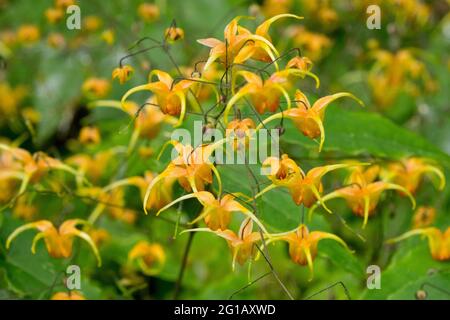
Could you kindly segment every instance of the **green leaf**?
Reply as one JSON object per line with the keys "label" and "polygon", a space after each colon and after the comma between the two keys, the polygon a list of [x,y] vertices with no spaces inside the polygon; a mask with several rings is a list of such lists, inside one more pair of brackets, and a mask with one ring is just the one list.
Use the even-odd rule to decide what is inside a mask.
{"label": "green leaf", "polygon": [[416,239],[411,239],[406,243],[402,244],[401,249],[395,254],[391,263],[386,270],[381,272],[381,289],[366,289],[362,296],[363,299],[415,299],[416,292],[422,288],[426,289],[429,299],[449,299],[450,296],[444,292],[429,286],[430,284],[448,291],[450,284],[450,271],[448,264],[434,260],[431,258],[427,242],[418,238]]}

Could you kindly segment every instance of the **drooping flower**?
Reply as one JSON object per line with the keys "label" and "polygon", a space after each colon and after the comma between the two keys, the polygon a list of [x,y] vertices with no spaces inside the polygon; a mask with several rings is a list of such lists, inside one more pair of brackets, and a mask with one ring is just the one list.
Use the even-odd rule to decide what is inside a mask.
{"label": "drooping flower", "polygon": [[213,233],[227,241],[232,255],[232,270],[234,270],[236,261],[241,265],[250,259],[254,258],[257,251],[256,252],[254,244],[264,239],[268,238],[268,234],[259,232],[253,232],[253,219],[249,217],[243,220],[237,235],[234,231],[228,229],[215,231],[208,228],[200,228],[185,230],[180,233],[191,232],[208,232]]}
{"label": "drooping flower", "polygon": [[226,136],[233,138],[232,142],[234,150],[248,147],[249,141],[251,139],[252,133],[250,132],[256,128],[255,124],[253,120],[249,118],[243,119],[236,119],[228,123],[226,130]]}
{"label": "drooping flower", "polygon": [[140,241],[134,246],[128,254],[128,263],[132,264],[136,262],[140,270],[146,275],[151,276],[158,274],[163,268],[165,264],[166,260],[166,255],[163,248],[160,244],[156,243],[149,243],[146,241]]}
{"label": "drooping flower", "polygon": [[105,97],[109,92],[111,88],[111,86],[108,80],[100,78],[89,78],[83,83],[82,87],[82,91],[86,96],[87,97],[91,99],[96,99]]}
{"label": "drooping flower", "polygon": [[129,80],[134,71],[134,70],[131,66],[127,65],[125,65],[114,69],[112,73],[112,79],[118,78],[120,84],[122,84]]}
{"label": "drooping flower", "polygon": [[[195,82],[187,80],[181,80],[177,82],[166,72],[158,70],[153,70],[149,76],[149,83],[135,87],[126,92],[121,101],[123,107],[128,97],[132,94],[141,91],[150,91],[154,93],[156,97],[156,103],[164,114],[168,114],[174,116],[179,116],[178,126],[182,124],[186,111],[186,94],[188,90]],[[159,81],[150,82],[155,74]]]}
{"label": "drooping flower", "polygon": [[42,152],[38,152],[34,154],[30,154],[27,150],[9,146],[4,144],[0,144],[0,151],[3,151],[7,156],[8,161],[4,164],[0,175],[0,179],[13,179],[22,181],[17,194],[20,195],[25,191],[29,183],[36,183],[51,170],[61,170],[70,173],[75,176],[80,177],[79,173],[74,169],[57,159],[51,157]]}
{"label": "drooping flower", "polygon": [[270,172],[268,177],[273,183],[256,195],[256,198],[277,187],[284,187],[288,189],[295,203],[298,205],[302,204],[308,208],[312,206],[318,201],[327,211],[332,212],[325,206],[321,194],[323,191],[323,186],[321,180],[323,176],[329,172],[339,169],[356,165],[354,164],[338,164],[322,166],[313,168],[305,174],[301,168],[291,159],[285,153],[280,159],[276,157],[270,157],[265,160],[263,164],[263,171],[266,167]]}
{"label": "drooping flower", "polygon": [[100,132],[98,128],[97,127],[87,126],[88,127],[83,127],[80,131],[79,136],[79,140],[81,144],[88,145],[93,145],[100,143],[101,139]]}
{"label": "drooping flower", "polygon": [[101,259],[95,244],[87,233],[76,228],[77,225],[88,225],[87,221],[79,219],[71,219],[65,221],[57,230],[49,220],[41,220],[31,223],[26,224],[16,229],[8,238],[6,244],[6,248],[9,249],[11,243],[18,235],[27,230],[32,229],[36,229],[39,231],[33,240],[31,248],[32,253],[35,254],[36,245],[40,239],[44,239],[47,250],[50,256],[54,258],[69,258],[72,254],[73,241],[75,237],[79,237],[87,242],[96,256],[98,266],[101,266]]}
{"label": "drooping flower", "polygon": [[140,4],[137,10],[139,16],[146,22],[152,22],[158,19],[160,15],[160,11],[158,6],[154,4],[148,3],[144,3]]}
{"label": "drooping flower", "polygon": [[419,235],[426,236],[428,239],[429,246],[431,253],[432,259],[440,261],[446,261],[450,260],[450,227],[447,228],[445,232],[443,232],[437,228],[433,227],[423,228],[416,229],[409,231],[402,235],[396,238],[388,240],[387,243],[392,243],[400,241],[415,235]]}
{"label": "drooping flower", "polygon": [[306,136],[312,139],[320,137],[319,152],[321,151],[325,140],[325,132],[323,123],[326,109],[329,105],[329,104],[342,97],[349,97],[357,101],[362,106],[363,102],[350,93],[343,92],[323,97],[315,101],[313,105],[311,106],[309,101],[305,94],[299,90],[297,90],[295,95],[296,107],[284,111],[273,115],[265,119],[257,128],[258,130],[268,123],[276,119],[279,119],[284,117],[293,120],[297,128]]}
{"label": "drooping flower", "polygon": [[350,251],[346,243],[339,237],[331,233],[316,231],[309,232],[308,227],[302,223],[299,227],[289,232],[277,234],[271,234],[267,243],[280,240],[288,242],[289,246],[289,253],[292,261],[302,266],[308,266],[310,271],[310,281],[313,278],[314,272],[313,262],[317,254],[317,246],[319,241],[326,239],[330,239],[336,241]]}
{"label": "drooping flower", "polygon": [[157,215],[173,205],[181,201],[192,198],[197,198],[204,208],[198,217],[193,220],[191,224],[195,223],[204,218],[204,220],[209,229],[214,231],[219,230],[226,230],[231,220],[231,216],[233,212],[240,212],[254,220],[266,234],[267,232],[265,228],[251,211],[237,201],[235,200],[235,196],[231,194],[227,194],[221,197],[216,199],[212,193],[205,191],[194,192],[180,197],[158,211]]}
{"label": "drooping flower", "polygon": [[211,48],[208,60],[204,66],[205,71],[214,62],[219,59],[225,64],[226,69],[232,64],[240,64],[251,58],[264,61],[274,61],[275,57],[279,55],[277,51],[271,42],[268,33],[271,24],[280,18],[287,17],[301,19],[303,18],[292,14],[282,14],[274,17],[267,20],[257,27],[255,34],[253,34],[248,30],[238,25],[239,20],[244,17],[237,17],[230,22],[225,28],[224,33],[224,41],[213,38],[202,39],[196,40],[200,43]]}
{"label": "drooping flower", "polygon": [[51,300],[85,300],[85,298],[82,294],[75,291],[71,291],[69,292],[58,292],[54,294],[51,298]]}
{"label": "drooping flower", "polygon": [[20,43],[27,44],[32,44],[36,42],[40,39],[40,31],[38,27],[34,25],[21,25],[17,31],[17,38]]}
{"label": "drooping flower", "polygon": [[196,192],[205,190],[205,185],[213,183],[212,173],[216,176],[219,187],[219,195],[221,192],[221,181],[219,173],[209,158],[216,147],[222,144],[224,141],[219,141],[213,144],[199,146],[194,148],[190,145],[183,145],[182,143],[175,141],[170,141],[165,145],[172,144],[176,153],[176,154],[163,172],[153,179],[147,189],[144,199],[144,209],[147,214],[146,207],[154,188],[159,185],[163,179],[177,179],[179,184],[188,192],[192,191]]}
{"label": "drooping flower", "polygon": [[173,42],[184,39],[184,31],[182,28],[174,27],[170,27],[165,30],[165,38],[169,40],[167,41]]}
{"label": "drooping flower", "polygon": [[431,207],[421,206],[415,211],[413,218],[413,229],[415,229],[427,227],[431,225],[434,221],[436,216],[436,212],[435,208]]}
{"label": "drooping flower", "polygon": [[[352,172],[347,181],[347,186],[334,191],[321,198],[323,203],[331,199],[338,198],[344,198],[351,209],[356,215],[364,218],[363,225],[362,227],[365,228],[369,217],[374,214],[382,192],[389,190],[395,190],[400,191],[407,195],[410,198],[413,208],[415,208],[415,200],[411,193],[403,187],[396,184],[383,181],[373,181],[377,178],[379,171],[379,166],[372,166],[365,170],[357,167],[352,170]],[[309,214],[311,215],[315,209],[314,205],[311,209]]]}
{"label": "drooping flower", "polygon": [[412,157],[403,160],[400,162],[391,163],[383,173],[385,178],[407,189],[410,193],[414,194],[425,176],[429,174],[436,176],[439,180],[439,182],[435,183],[437,188],[442,191],[445,186],[445,177],[441,169],[435,165],[433,161],[429,159]]}

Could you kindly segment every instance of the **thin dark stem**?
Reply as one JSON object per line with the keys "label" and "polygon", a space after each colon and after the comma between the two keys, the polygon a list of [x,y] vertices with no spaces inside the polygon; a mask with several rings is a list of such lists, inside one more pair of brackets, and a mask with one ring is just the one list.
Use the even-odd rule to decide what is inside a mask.
{"label": "thin dark stem", "polygon": [[187,263],[190,250],[192,245],[193,239],[195,232],[189,232],[189,237],[187,241],[183,255],[182,262],[179,272],[177,280],[175,285],[174,296],[174,300],[177,300],[179,296],[181,289],[182,282],[186,267],[187,267]]}

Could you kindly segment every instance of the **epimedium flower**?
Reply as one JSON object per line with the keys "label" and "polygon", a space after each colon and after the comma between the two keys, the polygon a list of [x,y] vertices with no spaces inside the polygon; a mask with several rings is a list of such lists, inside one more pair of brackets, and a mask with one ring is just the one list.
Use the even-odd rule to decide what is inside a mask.
{"label": "epimedium flower", "polygon": [[88,243],[94,253],[97,260],[97,265],[101,267],[101,259],[97,247],[91,238],[87,233],[76,228],[79,225],[88,225],[87,221],[79,219],[70,219],[62,223],[60,227],[57,230],[49,220],[41,220],[31,223],[26,224],[16,229],[8,238],[6,244],[6,248],[9,249],[12,241],[20,234],[25,231],[31,229],[36,229],[39,231],[34,238],[32,243],[31,250],[34,255],[36,246],[39,240],[43,239],[45,243],[49,255],[54,258],[69,258],[72,254],[73,241],[75,237],[79,237]]}
{"label": "epimedium flower", "polygon": [[69,292],[58,292],[53,295],[52,294],[51,300],[86,300],[86,298],[80,293],[75,291],[71,291]]}
{"label": "epimedium flower", "polygon": [[269,234],[253,231],[253,221],[250,217],[243,220],[237,235],[234,231],[228,229],[222,230],[212,230],[208,228],[198,228],[185,230],[180,233],[193,232],[210,232],[226,240],[229,246],[232,256],[232,270],[235,270],[236,260],[241,266],[250,259],[254,258],[256,254],[255,245],[258,242],[269,237]]}
{"label": "epimedium flower", "polygon": [[131,77],[134,71],[134,70],[131,66],[127,65],[125,65],[114,69],[112,73],[112,79],[118,79],[120,84],[122,84],[129,80]]}
{"label": "epimedium flower", "polygon": [[148,3],[144,3],[140,4],[137,10],[139,16],[146,22],[152,22],[158,19],[160,15],[160,11],[158,6],[154,4]]}
{"label": "epimedium flower", "polygon": [[101,78],[89,78],[83,83],[82,88],[82,90],[86,97],[90,99],[96,99],[105,97],[109,92],[111,88],[111,86],[108,80]]}
{"label": "epimedium flower", "polygon": [[84,145],[95,145],[100,143],[101,141],[101,137],[99,129],[96,127],[91,126],[82,127],[79,133],[79,142]]}
{"label": "epimedium flower", "polygon": [[165,30],[165,37],[168,41],[173,42],[184,39],[184,31],[182,28],[176,27],[170,27]]}
{"label": "epimedium flower", "polygon": [[270,173],[268,177],[273,183],[267,187],[255,196],[257,197],[277,187],[284,187],[288,189],[294,201],[297,205],[303,204],[305,207],[309,208],[314,205],[317,201],[329,212],[331,212],[326,206],[321,195],[323,191],[323,186],[321,180],[324,175],[332,171],[343,168],[347,168],[356,165],[354,164],[338,164],[315,167],[310,170],[305,174],[301,168],[291,159],[285,153],[280,159],[276,157],[270,157],[265,160],[263,164],[263,170],[267,167]]}
{"label": "epimedium flower", "polygon": [[302,266],[306,266],[307,265],[310,271],[310,280],[313,280],[314,270],[313,262],[318,252],[317,246],[319,241],[326,239],[334,240],[350,251],[346,243],[339,237],[331,233],[319,231],[314,231],[310,232],[305,224],[302,224],[294,230],[288,232],[277,234],[271,234],[267,244],[276,241],[286,241],[289,245],[289,253],[293,262]]}
{"label": "epimedium flower", "polygon": [[227,194],[218,198],[217,198],[211,193],[207,191],[201,191],[188,194],[180,197],[158,211],[157,216],[161,212],[167,209],[173,205],[181,201],[192,198],[196,198],[202,204],[203,209],[199,216],[192,221],[191,224],[195,223],[202,219],[204,219],[205,224],[213,231],[220,230],[226,230],[231,220],[231,216],[233,212],[240,212],[247,216],[256,222],[263,232],[267,233],[266,229],[259,221],[255,215],[248,209],[235,200],[235,195],[231,194]]}
{"label": "epimedium flower", "polygon": [[29,183],[38,183],[45,174],[51,170],[59,170],[67,172],[79,178],[79,174],[76,170],[57,159],[51,157],[42,152],[37,152],[33,155],[24,149],[10,146],[4,144],[0,144],[0,151],[4,151],[0,154],[5,161],[5,162],[2,166],[2,170],[0,174],[0,180],[5,179],[13,179],[22,181],[17,194],[20,195],[25,191]]}
{"label": "epimedium flower", "polygon": [[233,148],[236,150],[242,147],[248,147],[249,140],[250,140],[252,135],[252,131],[256,128],[254,121],[250,118],[246,118],[244,119],[236,119],[228,123],[226,130],[226,136],[232,139]]}
{"label": "epimedium flower", "polygon": [[296,74],[302,76],[306,74],[313,76],[317,80],[317,84],[319,84],[317,77],[308,71],[303,71],[293,68],[275,72],[267,79],[265,80],[254,73],[247,71],[237,71],[233,79],[232,88],[234,89],[236,80],[240,75],[246,80],[246,84],[240,88],[238,92],[233,94],[232,98],[229,101],[224,112],[224,121],[226,125],[228,122],[228,115],[233,106],[241,99],[248,95],[251,102],[259,114],[262,114],[267,111],[274,112],[279,108],[281,95],[285,100],[287,109],[290,109],[291,105],[291,101],[285,87],[288,83],[288,76]]}
{"label": "epimedium flower", "polygon": [[[172,144],[176,152],[176,156],[168,165],[164,171],[154,178],[148,187],[143,202],[145,212],[147,213],[146,207],[154,188],[160,184],[162,180],[169,179],[177,179],[178,183],[188,192],[192,191],[196,192],[205,190],[205,185],[213,183],[213,172],[216,177],[219,187],[219,194],[221,194],[222,186],[221,179],[219,173],[209,158],[213,151],[226,140],[222,140],[211,144],[202,145],[194,148],[190,145],[184,145],[177,141],[168,141],[165,146]],[[161,152],[165,150],[163,148]]]}
{"label": "epimedium flower", "polygon": [[306,136],[312,139],[320,137],[319,152],[321,151],[325,140],[324,119],[326,109],[331,103],[340,98],[345,97],[349,97],[357,101],[360,105],[364,105],[362,101],[357,98],[352,94],[347,92],[343,92],[330,95],[320,98],[314,102],[312,106],[304,93],[299,90],[297,90],[295,94],[296,107],[277,113],[265,119],[257,128],[258,130],[268,123],[276,119],[284,118],[288,118],[292,120],[297,128]]}
{"label": "epimedium flower", "polygon": [[282,17],[293,17],[299,19],[303,18],[292,14],[282,14],[271,18],[262,23],[257,29],[254,35],[248,30],[238,25],[239,20],[245,17],[240,16],[233,19],[224,29],[224,41],[214,38],[199,39],[197,41],[201,44],[211,48],[208,59],[204,66],[204,70],[207,70],[212,63],[219,59],[225,64],[226,69],[232,64],[240,64],[251,58],[267,61],[275,61],[275,56],[279,55],[277,51],[269,39],[268,31],[272,23]]}
{"label": "epimedium flower", "polygon": [[153,276],[159,273],[164,267],[166,260],[166,255],[163,248],[160,244],[156,243],[150,243],[146,241],[139,241],[130,251],[128,254],[128,264],[132,265],[132,264],[136,263],[140,270],[145,274],[149,276]]}
{"label": "epimedium flower", "polygon": [[431,225],[435,221],[436,215],[436,209],[432,207],[422,206],[415,211],[413,218],[413,227],[411,228],[415,229],[427,227]]}
{"label": "epimedium flower", "polygon": [[450,260],[450,227],[447,228],[445,232],[435,227],[429,227],[427,228],[422,228],[416,229],[409,231],[402,235],[398,237],[388,240],[387,243],[393,243],[401,241],[415,235],[427,236],[432,259],[439,261],[446,261]]}
{"label": "epimedium flower", "polygon": [[436,187],[441,191],[445,186],[445,178],[444,174],[440,168],[434,164],[432,160],[423,158],[411,157],[412,158],[403,159],[402,161],[389,164],[387,168],[382,172],[385,178],[407,189],[410,193],[414,194],[425,176],[428,175],[436,176],[439,180],[439,182],[435,183]]}
{"label": "epimedium flower", "polygon": [[[372,166],[364,170],[362,167],[357,167],[353,169],[347,181],[347,186],[334,191],[321,198],[323,202],[336,198],[344,198],[355,215],[362,217],[364,219],[362,227],[365,228],[369,217],[374,214],[382,193],[387,190],[394,190],[402,192],[410,198],[413,208],[415,208],[415,200],[409,191],[400,185],[384,181],[375,181],[379,173],[379,166]],[[316,207],[314,205],[308,214],[311,216]]]}
{"label": "epimedium flower", "polygon": [[[156,97],[156,103],[164,114],[168,114],[172,116],[179,116],[179,120],[176,125],[178,126],[182,124],[186,111],[186,94],[188,90],[195,82],[184,79],[177,82],[166,72],[159,70],[153,70],[149,76],[149,83],[132,88],[126,92],[121,101],[123,107],[128,97],[132,94],[141,91],[150,91],[154,93]],[[154,75],[158,78],[158,81],[151,82]]]}

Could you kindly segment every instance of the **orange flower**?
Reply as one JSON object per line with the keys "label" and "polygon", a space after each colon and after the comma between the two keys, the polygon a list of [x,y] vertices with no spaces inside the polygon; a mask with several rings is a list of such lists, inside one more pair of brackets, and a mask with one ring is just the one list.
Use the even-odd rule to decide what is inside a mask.
{"label": "orange flower", "polygon": [[435,208],[431,207],[420,206],[416,211],[413,217],[413,229],[423,228],[428,226],[432,224],[434,221],[436,216],[436,212]]}
{"label": "orange flower", "polygon": [[[238,21],[244,17],[237,17],[230,22],[224,29],[224,41],[214,38],[199,39],[197,41],[201,44],[211,48],[207,62],[204,66],[204,70],[207,70],[212,63],[219,59],[225,64],[226,69],[232,64],[239,64],[244,62],[253,56],[257,59],[267,59],[268,56],[270,61],[275,60],[275,56],[278,56],[278,52],[272,44],[266,37],[268,37],[267,32],[271,23],[280,18],[285,16],[289,16],[301,19],[301,17],[289,14],[276,16],[266,21],[258,27],[256,34],[253,34],[248,30],[238,25]],[[261,54],[260,48],[265,53]]]}
{"label": "orange flower", "polygon": [[202,219],[203,219],[210,230],[226,230],[231,220],[231,214],[234,212],[241,212],[255,221],[265,233],[267,233],[264,227],[249,209],[248,209],[235,200],[235,196],[231,194],[227,194],[220,198],[216,199],[212,193],[205,191],[194,192],[180,197],[158,211],[157,215],[173,205],[181,201],[192,198],[197,198],[204,208],[198,217],[191,222],[192,225]]}
{"label": "orange flower", "polygon": [[439,183],[436,183],[438,189],[442,191],[445,186],[445,177],[442,171],[438,167],[433,164],[432,160],[421,158],[416,158],[411,158],[405,159],[400,162],[390,164],[384,174],[387,179],[403,187],[414,194],[419,186],[425,175],[430,174],[434,174],[439,179]]}
{"label": "orange flower", "polygon": [[169,164],[163,172],[153,179],[147,189],[144,201],[144,210],[147,214],[146,208],[154,187],[161,187],[161,181],[165,179],[177,179],[180,185],[188,192],[195,191],[193,192],[203,191],[206,184],[212,184],[212,173],[214,173],[217,178],[219,186],[219,194],[221,194],[221,181],[219,173],[209,159],[210,156],[216,147],[221,145],[224,140],[222,140],[209,145],[204,145],[194,148],[189,145],[184,145],[176,141],[169,141],[166,145],[172,144],[177,154],[177,155]]}
{"label": "orange flower", "polygon": [[172,42],[183,39],[184,37],[184,30],[180,28],[176,27],[170,27],[165,30],[165,38]]}
{"label": "orange flower", "polygon": [[108,80],[100,78],[89,78],[83,83],[82,88],[83,93],[89,98],[95,99],[98,98],[102,98],[106,96],[109,92],[111,88],[111,86]]}
{"label": "orange flower", "polygon": [[158,6],[154,4],[148,3],[144,3],[140,4],[137,10],[139,16],[146,22],[152,22],[158,19],[160,15],[160,11]]}
{"label": "orange flower", "polygon": [[54,24],[62,19],[64,15],[64,11],[60,8],[48,8],[45,12],[45,14],[46,18],[49,23]]}
{"label": "orange flower", "polygon": [[266,242],[268,243],[281,240],[289,243],[289,253],[292,261],[302,266],[308,265],[310,272],[310,280],[312,280],[314,271],[313,262],[317,254],[317,246],[319,241],[325,239],[330,239],[336,241],[348,250],[350,250],[344,241],[339,237],[330,233],[318,231],[309,232],[308,227],[302,223],[299,227],[291,231],[284,233],[270,235],[270,239]]}
{"label": "orange flower", "polygon": [[247,260],[251,259],[255,256],[256,252],[254,244],[262,239],[263,236],[265,238],[269,236],[260,232],[253,232],[253,220],[249,217],[243,221],[240,227],[238,234],[229,229],[223,230],[218,230],[214,231],[210,229],[206,228],[200,228],[185,230],[180,233],[191,232],[210,232],[215,234],[225,239],[228,244],[232,254],[232,269],[234,272],[236,260],[242,266]]}
{"label": "orange flower", "polygon": [[58,292],[54,294],[51,298],[51,300],[85,300],[85,297],[80,293],[73,291],[68,292],[70,293],[64,292]]}
{"label": "orange flower", "polygon": [[4,144],[0,144],[0,151],[4,151],[7,156],[8,162],[6,167],[2,168],[0,175],[0,179],[16,179],[21,181],[21,185],[19,188],[18,195],[21,195],[26,189],[29,183],[36,183],[50,170],[60,170],[68,172],[78,177],[80,176],[76,171],[76,170],[66,165],[60,161],[49,156],[42,152],[38,152],[32,155],[27,150],[8,146]]}
{"label": "orange flower", "polygon": [[38,27],[34,25],[23,25],[21,26],[20,26],[17,32],[17,37],[18,41],[22,43],[29,44],[33,43],[39,40],[40,36],[40,32]]}
{"label": "orange flower", "polygon": [[321,151],[325,140],[325,132],[323,124],[326,109],[329,104],[342,97],[349,97],[354,99],[362,106],[363,102],[350,93],[344,92],[338,93],[320,98],[311,106],[307,97],[299,90],[297,90],[295,96],[296,103],[297,107],[275,114],[265,119],[257,128],[258,130],[271,121],[285,117],[293,120],[297,128],[306,136],[313,139],[320,137],[319,152]]}
{"label": "orange flower", "polygon": [[[405,193],[411,200],[413,208],[415,207],[415,200],[408,190],[399,185],[382,181],[373,181],[378,177],[379,167],[377,166],[373,166],[364,171],[362,168],[355,168],[348,179],[348,186],[342,188],[330,193],[322,198],[323,203],[334,198],[344,198],[349,206],[356,215],[364,218],[363,224],[363,228],[365,228],[369,217],[374,213],[382,192],[388,190],[396,190]],[[315,206],[310,209],[309,215],[311,216],[315,209]]]}
{"label": "orange flower", "polygon": [[248,147],[249,140],[251,137],[251,130],[256,128],[255,124],[253,120],[249,118],[243,119],[236,119],[228,123],[226,130],[226,136],[234,139],[232,141],[234,149],[239,149],[243,147]]}
{"label": "orange flower", "polygon": [[166,256],[163,247],[159,244],[155,243],[151,244],[146,241],[140,241],[132,248],[128,255],[128,263],[130,264],[136,261],[141,271],[145,274],[151,276],[158,274],[163,269],[166,260]]}
{"label": "orange flower", "polygon": [[312,168],[305,174],[297,164],[285,154],[283,154],[281,159],[274,157],[270,157],[265,160],[262,166],[270,169],[269,179],[274,182],[255,196],[258,197],[267,192],[277,187],[284,187],[288,188],[295,203],[298,205],[302,204],[308,208],[315,204],[318,200],[328,212],[332,212],[325,206],[321,195],[323,188],[321,181],[322,177],[327,173],[337,169],[349,167],[356,164],[340,164],[330,165]]}
{"label": "orange flower", "polygon": [[396,238],[388,240],[387,243],[392,243],[400,241],[412,236],[417,235],[422,235],[428,238],[429,245],[431,253],[433,259],[440,261],[446,261],[450,260],[450,227],[448,227],[444,233],[442,231],[434,227],[430,227],[428,228],[424,228],[412,230]]}
{"label": "orange flower", "polygon": [[26,224],[16,229],[8,238],[6,244],[6,248],[9,249],[11,242],[21,233],[29,229],[36,229],[40,232],[33,239],[31,250],[34,255],[35,251],[36,245],[40,239],[44,239],[47,250],[51,257],[56,258],[67,258],[71,256],[74,237],[78,237],[84,240],[89,244],[95,255],[99,266],[101,266],[101,259],[95,244],[87,233],[76,228],[77,225],[87,225],[89,222],[79,219],[73,219],[67,220],[57,230],[49,220],[41,220],[31,223]]}
{"label": "orange flower", "polygon": [[100,143],[101,139],[100,132],[98,128],[96,127],[83,127],[80,131],[79,135],[79,139],[80,143],[85,144],[96,144]]}
{"label": "orange flower", "polygon": [[[123,108],[127,98],[133,93],[145,90],[153,92],[156,96],[156,101],[163,113],[175,116],[179,116],[179,120],[176,125],[178,126],[182,124],[186,111],[186,92],[195,82],[187,80],[182,80],[175,83],[174,79],[167,73],[159,70],[153,70],[149,76],[149,83],[135,87],[126,92],[121,101]],[[159,81],[151,82],[150,81],[155,74]]]}
{"label": "orange flower", "polygon": [[127,65],[125,65],[118,68],[115,68],[112,73],[112,79],[118,78],[120,84],[122,84],[129,80],[134,71],[134,70],[131,66]]}

